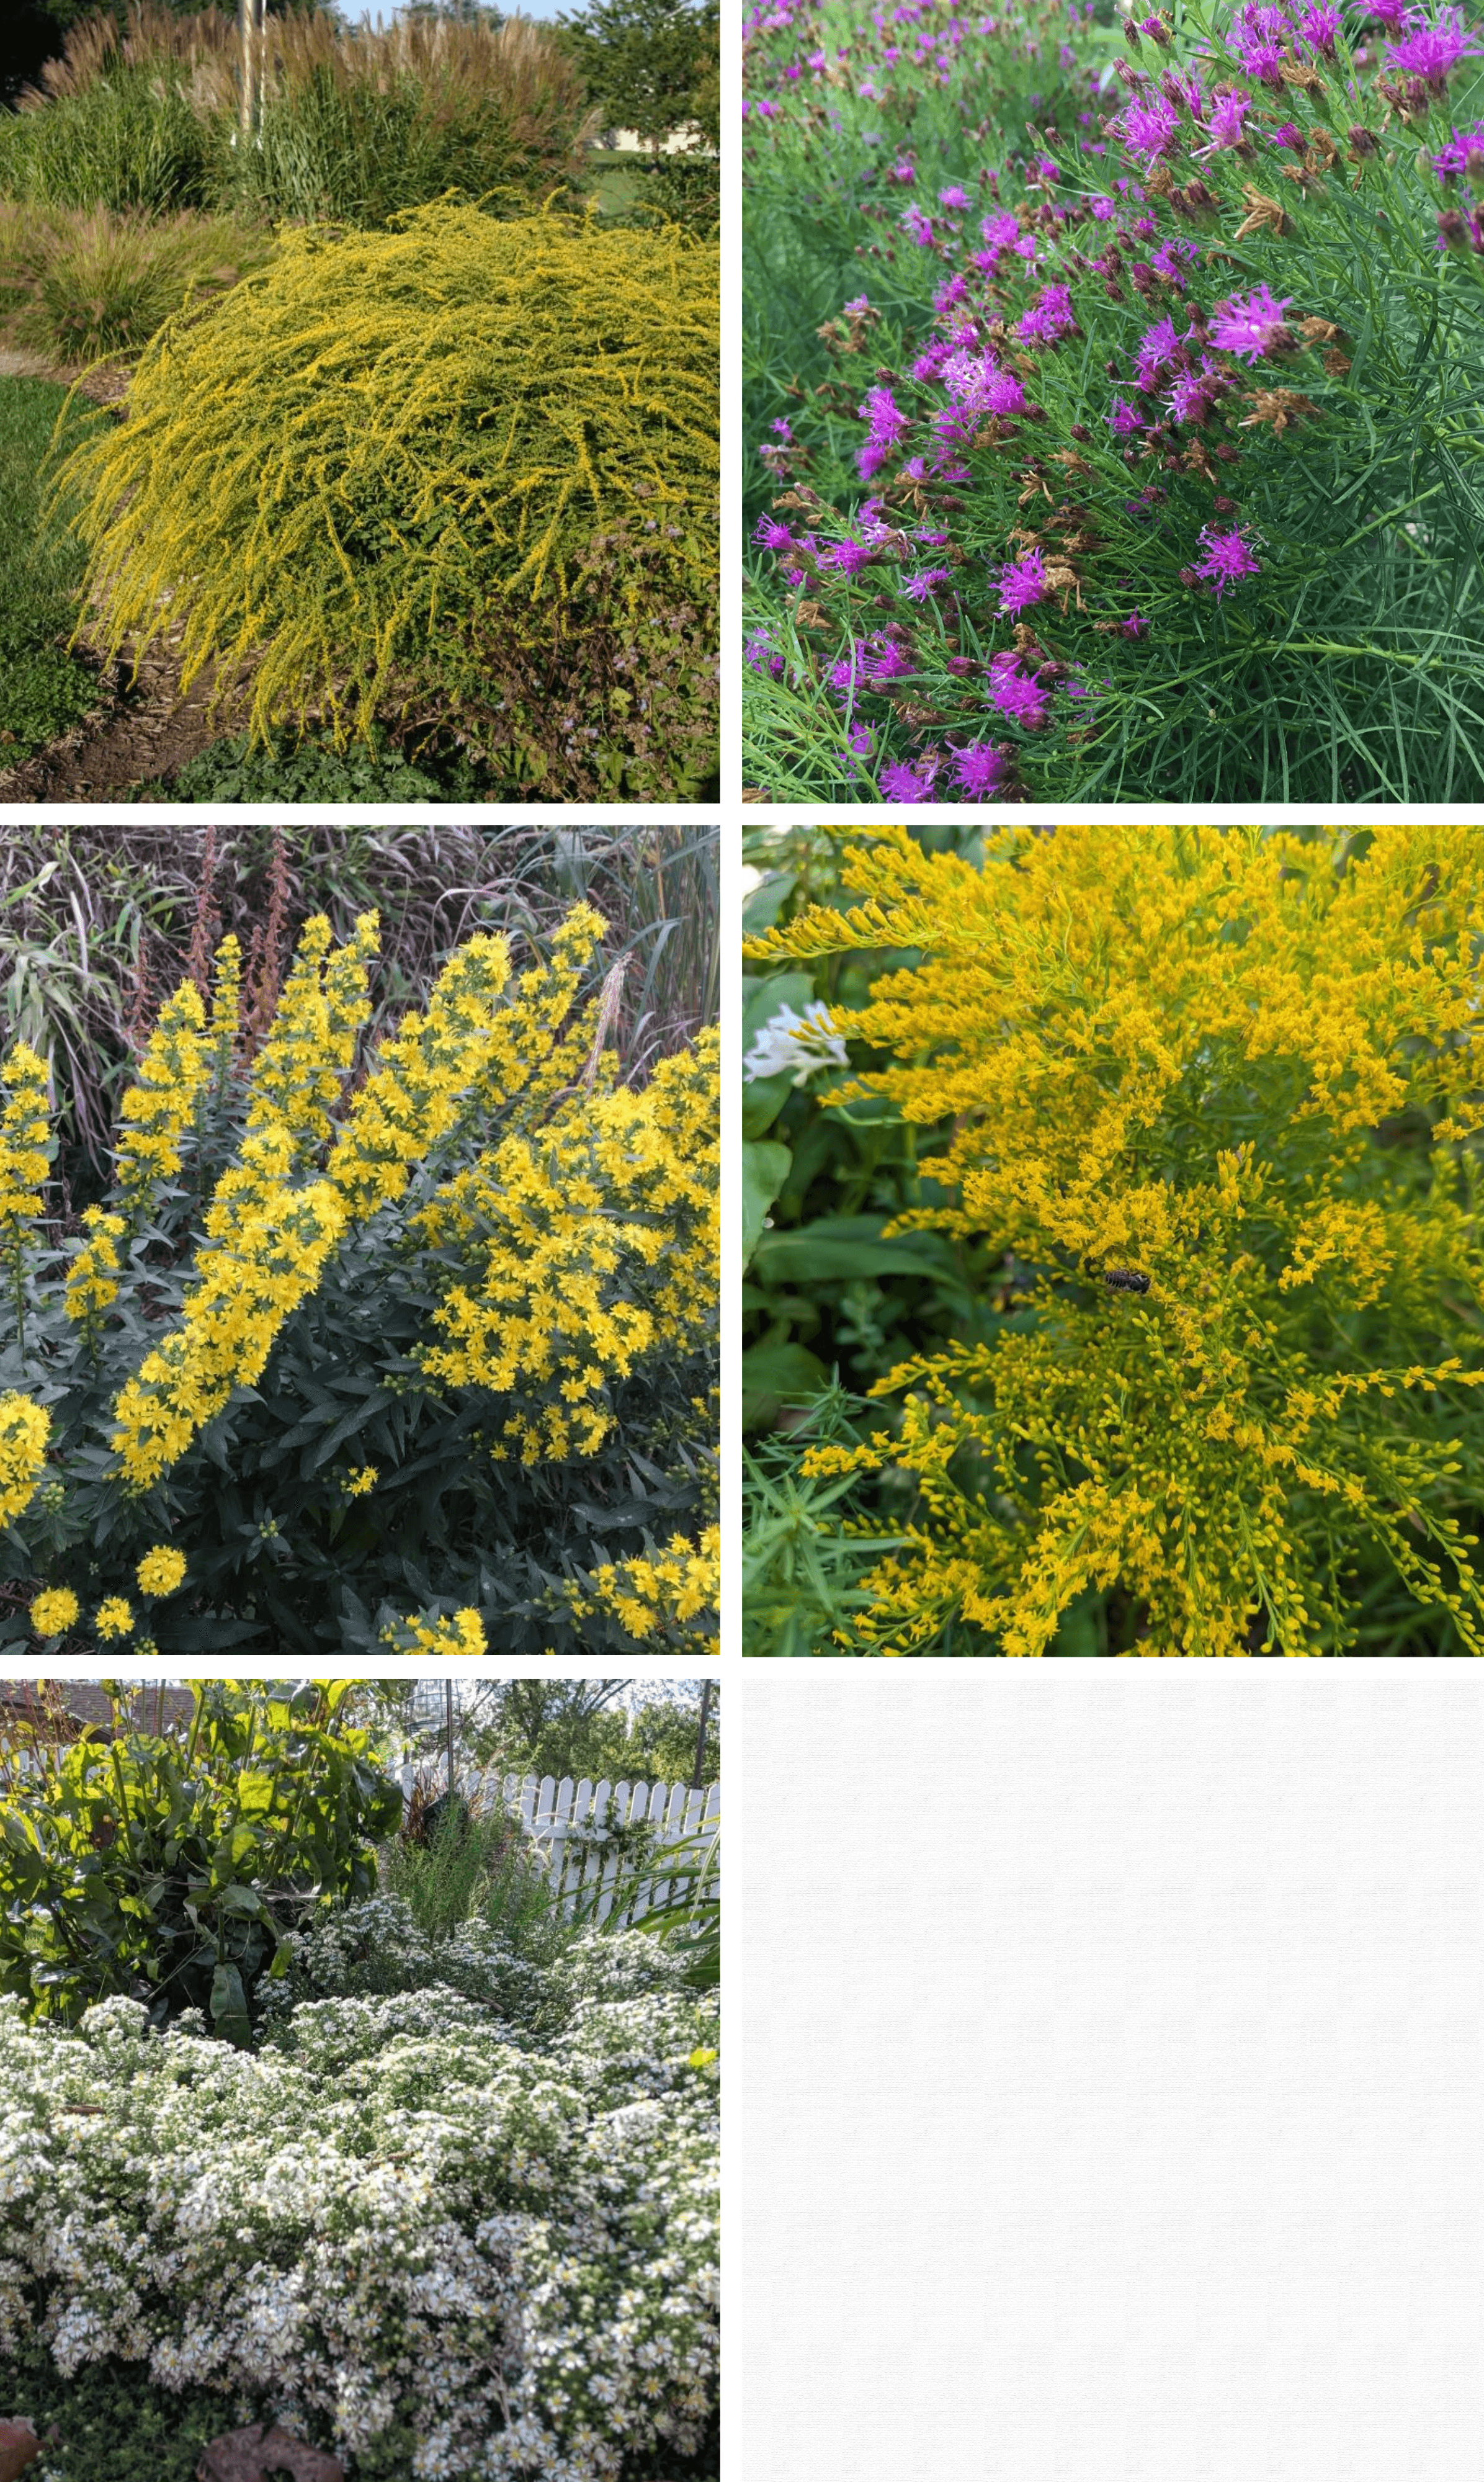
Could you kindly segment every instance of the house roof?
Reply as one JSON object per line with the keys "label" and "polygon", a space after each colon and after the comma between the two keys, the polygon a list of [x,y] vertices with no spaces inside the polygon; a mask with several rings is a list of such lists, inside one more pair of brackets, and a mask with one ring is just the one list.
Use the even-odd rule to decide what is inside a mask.
{"label": "house roof", "polygon": [[[89,1726],[112,1735],[115,1705],[99,1683],[72,1681],[36,1682],[0,1680],[0,1724],[26,1720],[47,1737],[52,1736],[53,1719],[66,1718],[54,1736],[70,1739]],[[190,1718],[195,1701],[189,1689],[173,1685],[134,1684],[123,1693],[122,1704],[128,1729],[150,1731],[155,1729],[157,1713],[168,1727]]]}

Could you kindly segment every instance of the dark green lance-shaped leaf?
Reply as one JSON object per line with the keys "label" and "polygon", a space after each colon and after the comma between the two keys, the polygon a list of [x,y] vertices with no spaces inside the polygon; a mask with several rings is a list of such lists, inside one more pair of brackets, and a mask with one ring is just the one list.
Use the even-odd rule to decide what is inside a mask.
{"label": "dark green lance-shaped leaf", "polygon": [[239,2047],[247,2047],[251,2041],[251,2027],[247,1999],[240,1972],[235,1965],[224,1962],[217,1965],[213,1974],[210,2000],[210,2012],[215,2031]]}

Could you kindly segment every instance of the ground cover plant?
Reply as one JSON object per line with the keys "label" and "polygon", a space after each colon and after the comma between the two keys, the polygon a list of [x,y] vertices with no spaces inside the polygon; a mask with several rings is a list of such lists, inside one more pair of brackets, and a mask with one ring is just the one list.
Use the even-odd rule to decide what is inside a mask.
{"label": "ground cover plant", "polygon": [[1388,824],[1362,831],[1071,827],[939,833],[936,853],[905,829],[873,832],[835,872],[816,845],[794,846],[753,902],[775,925],[755,930],[745,1128],[755,1248],[746,1295],[759,1454],[749,1589],[755,1652],[1470,1654],[1484,1651],[1484,1423],[1478,1173],[1484,1096],[1476,1044],[1484,855],[1472,831]]}
{"label": "ground cover plant", "polygon": [[[0,1568],[12,1582],[0,1636],[153,1646],[480,1651],[485,1640],[512,1650],[702,1649],[715,1630],[716,1035],[680,1040],[649,1010],[628,1037],[645,1074],[625,1081],[610,1039],[623,1011],[623,960],[604,970],[602,916],[573,902],[518,973],[505,934],[473,929],[450,949],[421,912],[437,965],[371,1024],[379,917],[362,911],[337,939],[326,914],[311,914],[278,990],[286,888],[280,869],[255,960],[232,932],[212,947],[207,871],[188,969],[158,1012],[114,1111],[68,1131],[69,1200],[48,1198],[54,1156],[46,1064],[26,1039],[13,1041],[0,1067],[6,1307],[0,1311],[5,1481]],[[11,990],[85,1058],[93,1041],[55,961],[39,993],[17,970]],[[88,1203],[90,1141],[109,1161],[107,1183]]]}
{"label": "ground cover plant", "polygon": [[60,515],[43,521],[44,474],[53,438],[66,400],[66,390],[36,378],[0,376],[0,771],[54,739],[97,705],[101,693],[96,672],[67,650],[84,559]]}
{"label": "ground cover plant", "polygon": [[[715,2474],[716,2005],[669,1934],[583,1928],[509,1902],[511,1876],[478,1888],[460,1919],[424,1930],[404,1897],[343,1887],[359,1830],[333,1795],[338,1744],[366,1739],[365,1683],[263,1692],[216,1681],[195,1686],[191,1716],[172,1726],[115,1708],[115,1732],[36,1752],[0,1792],[11,1868],[30,1853],[65,1893],[79,1869],[118,1872],[113,1851],[148,1827],[161,1767],[235,1737],[251,1754],[245,1813],[292,1820],[305,1780],[329,1821],[331,1886],[285,1882],[270,1838],[237,1828],[203,1874],[280,1914],[292,1893],[300,1914],[254,1990],[247,2031],[148,1980],[141,1997],[117,1991],[66,2015],[14,1980],[0,2005],[0,2119],[8,2166],[0,2318],[0,2385],[45,2439],[39,2482],[192,2474],[202,2444],[243,2421],[272,2420],[341,2458],[349,2482],[403,2482],[411,2472],[576,2482],[651,2482]],[[63,1776],[93,1780],[118,1832],[102,1858],[58,1797]],[[141,1872],[135,1914],[115,1906],[119,1939],[139,1941],[157,1890]],[[394,1873],[404,1839],[384,1818],[365,1868]],[[230,1768],[204,1769],[229,1799]]]}
{"label": "ground cover plant", "polygon": [[842,0],[790,0],[750,17],[746,181],[753,251],[750,388],[755,599],[748,651],[752,777],[776,798],[1414,801],[1477,797],[1484,776],[1478,680],[1484,149],[1479,35],[1459,8],[1200,5],[1128,23],[1127,47],[1079,6],[970,21],[936,0],[870,13]]}
{"label": "ground cover plant", "polygon": [[220,696],[251,676],[251,735],[324,717],[339,744],[386,716],[446,725],[531,788],[650,796],[696,790],[712,764],[711,650],[715,567],[717,251],[675,233],[610,232],[552,215],[503,224],[451,203],[419,210],[389,233],[285,233],[270,265],[235,286],[227,313],[189,312],[169,323],[139,361],[122,417],[72,452],[58,485],[75,499],[103,647],[143,652],[168,625],[180,644],[184,688],[210,663]]}

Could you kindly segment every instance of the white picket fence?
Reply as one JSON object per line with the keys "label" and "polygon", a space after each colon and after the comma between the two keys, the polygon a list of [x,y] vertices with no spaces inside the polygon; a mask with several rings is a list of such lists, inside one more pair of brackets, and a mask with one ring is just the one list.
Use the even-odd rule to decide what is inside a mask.
{"label": "white picket fence", "polygon": [[[461,1771],[456,1779],[461,1795],[477,1810],[502,1807],[520,1818],[528,1834],[547,1849],[548,1883],[569,1918],[579,1907],[601,1922],[613,1916],[616,1884],[632,1877],[635,1863],[623,1862],[597,1839],[605,1829],[649,1822],[659,1845],[673,1845],[720,1822],[720,1784],[694,1790],[690,1785],[544,1778]],[[654,1860],[644,1864],[650,1874],[617,1914],[618,1925],[634,1922],[676,1894],[691,1892],[695,1854],[687,1854],[687,1878],[681,1883],[661,1879]],[[438,1783],[446,1781],[446,1765],[416,1768],[409,1757],[401,1768],[404,1796],[410,1797],[417,1772]],[[703,1885],[706,1895],[717,1893],[720,1880],[715,1874]]]}

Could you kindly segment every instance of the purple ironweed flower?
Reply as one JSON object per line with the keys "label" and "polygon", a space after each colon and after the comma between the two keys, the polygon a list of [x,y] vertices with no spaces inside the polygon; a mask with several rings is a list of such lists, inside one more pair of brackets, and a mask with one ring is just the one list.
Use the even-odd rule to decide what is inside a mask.
{"label": "purple ironweed flower", "polygon": [[1136,409],[1121,396],[1115,396],[1113,409],[1107,420],[1117,436],[1129,436],[1142,431],[1145,427],[1143,419]]}
{"label": "purple ironweed flower", "polygon": [[1156,14],[1143,18],[1138,21],[1140,31],[1161,47],[1167,46],[1171,40],[1170,27]]}
{"label": "purple ironweed flower", "polygon": [[946,339],[937,339],[912,365],[911,376],[919,383],[928,383],[937,379],[950,356],[951,349]]}
{"label": "purple ironweed flower", "polygon": [[970,202],[967,194],[959,185],[953,184],[940,190],[938,195],[939,204],[946,210],[953,212],[963,212],[967,210]]}
{"label": "purple ironweed flower", "polygon": [[967,279],[962,271],[956,271],[934,295],[934,309],[938,315],[942,316],[964,300],[967,292]]}
{"label": "purple ironweed flower", "polygon": [[866,757],[870,755],[873,744],[873,735],[870,727],[864,724],[858,724],[847,736],[847,747],[856,756]]}
{"label": "purple ironweed flower", "polygon": [[1484,157],[1484,124],[1474,124],[1464,131],[1453,128],[1449,140],[1433,159],[1435,172],[1441,180],[1454,178],[1469,172],[1471,157]]}
{"label": "purple ironweed flower", "polygon": [[1114,200],[1099,193],[1091,198],[1091,211],[1095,221],[1105,223],[1113,219],[1118,212]]}
{"label": "purple ironweed flower", "polygon": [[1136,372],[1137,386],[1145,393],[1153,393],[1162,373],[1174,365],[1179,343],[1172,319],[1167,317],[1147,330],[1141,340],[1137,357]]}
{"label": "purple ironweed flower", "polygon": [[1271,38],[1235,30],[1234,45],[1240,65],[1244,71],[1276,91],[1282,91],[1281,68],[1283,56],[1280,44]]}
{"label": "purple ironweed flower", "polygon": [[868,654],[863,669],[865,678],[874,686],[883,686],[894,680],[911,677],[916,671],[915,658],[910,648],[889,638],[874,641],[874,650]]}
{"label": "purple ironweed flower", "polygon": [[1223,89],[1213,96],[1206,125],[1210,144],[1196,151],[1200,155],[1206,155],[1227,148],[1235,148],[1246,143],[1243,123],[1254,103],[1251,95],[1239,90]]}
{"label": "purple ironweed flower", "polygon": [[835,567],[847,576],[856,574],[868,564],[872,556],[869,547],[848,538],[837,544],[829,547],[819,555],[820,567]]}
{"label": "purple ironweed flower", "polygon": [[1418,77],[1441,92],[1449,73],[1463,58],[1478,55],[1484,48],[1471,31],[1465,29],[1461,8],[1447,6],[1437,22],[1430,22],[1421,8],[1408,8],[1402,20],[1404,39],[1388,46],[1388,66]]}
{"label": "purple ironweed flower", "polygon": [[1036,304],[1020,318],[1016,333],[1025,341],[1042,340],[1049,342],[1075,329],[1076,323],[1068,285],[1053,284],[1043,287]]}
{"label": "purple ironweed flower", "polygon": [[1246,297],[1233,297],[1216,308],[1211,325],[1211,343],[1219,350],[1231,353],[1252,365],[1275,349],[1285,337],[1284,315],[1293,297],[1276,300],[1264,282]]}
{"label": "purple ironweed flower", "polygon": [[1020,669],[1019,658],[1013,652],[1005,651],[992,658],[989,676],[989,692],[992,702],[998,711],[1030,729],[1038,728],[1045,721],[1047,711],[1047,696],[1039,682]]}
{"label": "purple ironweed flower", "polygon": [[[1371,0],[1366,13],[1384,26],[1395,31],[1401,29],[1407,16],[1410,0]],[[1358,61],[1362,56],[1358,53]]]}
{"label": "purple ironweed flower", "polygon": [[890,169],[889,177],[900,183],[910,185],[915,180],[915,169],[912,164],[899,158]]}
{"label": "purple ironweed flower", "polygon": [[1185,289],[1186,269],[1198,259],[1200,252],[1196,244],[1178,239],[1163,243],[1152,255],[1151,266],[1181,291]]}
{"label": "purple ironweed flower", "polygon": [[1208,375],[1208,365],[1204,364],[1201,372],[1184,372],[1178,374],[1166,401],[1177,423],[1204,424],[1211,409],[1215,393]]}
{"label": "purple ironweed flower", "polygon": [[1152,625],[1148,618],[1142,615],[1135,607],[1120,625],[1122,634],[1134,640]]}
{"label": "purple ironweed flower", "polygon": [[1319,0],[1319,5],[1309,6],[1298,22],[1297,37],[1312,51],[1329,59],[1334,59],[1336,41],[1340,29],[1341,13],[1338,7],[1331,4],[1331,0]]}
{"label": "purple ironweed flower", "polygon": [[926,801],[931,793],[936,767],[932,758],[920,762],[927,772],[921,775],[911,763],[893,761],[887,764],[878,772],[878,780],[882,794],[890,801],[911,804]]}
{"label": "purple ironweed flower", "polygon": [[846,303],[844,306],[845,315],[852,319],[863,318],[869,314],[872,307],[866,295],[861,295]]}
{"label": "purple ironweed flower", "polygon": [[1206,100],[1199,74],[1167,69],[1161,76],[1161,89],[1172,104],[1182,108],[1198,120],[1205,118]]}
{"label": "purple ironweed flower", "polygon": [[1152,162],[1170,152],[1179,135],[1179,115],[1165,97],[1156,93],[1145,100],[1131,99],[1121,116],[1120,126],[1127,151],[1132,156]]}
{"label": "purple ironweed flower", "polygon": [[861,674],[861,649],[853,645],[851,654],[839,659],[831,667],[829,677],[831,686],[837,692],[852,698]]}
{"label": "purple ironweed flower", "polygon": [[1030,549],[1018,561],[1004,566],[997,582],[1000,598],[999,609],[1002,616],[1013,617],[1043,599],[1047,585],[1045,564],[1039,550]]}
{"label": "purple ironweed flower", "polygon": [[1201,530],[1200,541],[1206,547],[1206,558],[1193,573],[1211,585],[1218,601],[1228,586],[1245,577],[1259,574],[1259,566],[1238,526],[1224,532],[1207,525]]}
{"label": "purple ironweed flower", "polygon": [[[925,457],[917,456],[905,462],[900,470],[899,479],[922,482],[927,478],[927,468]],[[922,537],[924,541],[946,541],[946,537],[932,538]]]}
{"label": "purple ironweed flower", "polygon": [[757,521],[753,538],[755,542],[774,553],[794,548],[795,541],[787,525],[763,515]]}
{"label": "purple ironweed flower", "polygon": [[936,589],[949,580],[951,572],[948,568],[941,568],[916,571],[902,580],[902,590],[909,598],[920,603],[926,601]]}
{"label": "purple ironweed flower", "polygon": [[782,440],[791,444],[793,436],[789,420],[785,417],[773,419],[769,426],[770,431]]}
{"label": "purple ironweed flower", "polygon": [[1036,162],[1028,178],[1045,185],[1054,185],[1060,182],[1060,172],[1055,162],[1043,154]]}
{"label": "purple ironweed flower", "polygon": [[888,448],[894,446],[912,428],[911,418],[896,404],[889,385],[877,385],[868,389],[864,401],[857,409],[859,417],[868,423],[872,439]]}
{"label": "purple ironweed flower", "polygon": [[1003,210],[983,220],[980,227],[981,237],[987,246],[995,251],[1014,245],[1020,236],[1019,219],[1015,213]]}
{"label": "purple ironweed flower", "polygon": [[986,742],[976,742],[953,753],[954,774],[960,787],[972,799],[984,800],[1000,788],[1006,777],[1009,753],[1004,748]]}
{"label": "purple ironweed flower", "polygon": [[935,234],[931,218],[914,203],[908,206],[901,219],[902,225],[913,241],[920,248],[927,249],[934,246]]}
{"label": "purple ironweed flower", "polygon": [[785,669],[784,659],[767,631],[759,630],[749,637],[744,647],[744,661],[755,671],[765,673],[775,679],[782,679]]}
{"label": "purple ironweed flower", "polygon": [[1271,133],[1271,144],[1278,148],[1289,148],[1301,155],[1305,152],[1307,140],[1295,124],[1290,121],[1275,127]]}

